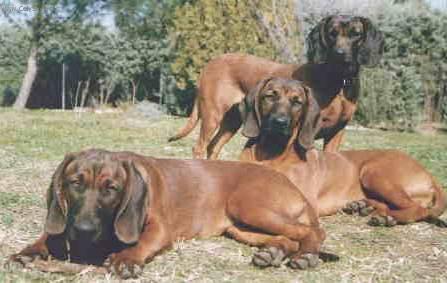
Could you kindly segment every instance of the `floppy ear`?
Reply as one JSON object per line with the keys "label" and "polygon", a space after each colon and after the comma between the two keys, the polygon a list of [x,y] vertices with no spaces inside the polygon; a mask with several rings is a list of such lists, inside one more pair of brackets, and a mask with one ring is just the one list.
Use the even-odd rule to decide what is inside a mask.
{"label": "floppy ear", "polygon": [[313,148],[314,144],[315,137],[320,129],[320,108],[311,91],[310,88],[303,86],[306,93],[307,101],[305,112],[301,119],[301,125],[297,140],[301,147],[307,150]]}
{"label": "floppy ear", "polygon": [[147,179],[145,169],[140,165],[126,159],[123,164],[127,176],[125,192],[116,216],[114,224],[115,232],[119,240],[124,243],[129,244],[137,242],[142,231],[147,209],[148,185],[146,182]]}
{"label": "floppy ear", "polygon": [[261,121],[260,121],[258,97],[260,93],[266,85],[272,78],[267,78],[257,83],[257,84],[244,99],[239,105],[239,112],[240,110],[243,126],[242,133],[245,137],[249,138],[253,138],[258,136],[260,132]]}
{"label": "floppy ear", "polygon": [[47,192],[47,216],[44,230],[47,233],[52,235],[55,234],[60,234],[64,232],[66,225],[68,207],[67,206],[67,202],[63,195],[62,189],[63,185],[63,174],[68,164],[74,160],[77,154],[70,153],[65,156],[63,161],[59,164],[54,174],[53,174],[50,186]]}
{"label": "floppy ear", "polygon": [[309,63],[322,63],[327,61],[327,57],[328,50],[326,40],[326,35],[327,31],[326,28],[327,24],[332,18],[332,16],[328,16],[330,17],[323,18],[311,31],[308,35],[306,40],[307,46],[307,58]]}
{"label": "floppy ear", "polygon": [[377,29],[376,28],[369,19],[361,17],[360,19],[363,25],[365,32],[365,36],[364,43],[359,47],[358,53],[357,60],[359,64],[364,65],[368,67],[373,67],[379,63],[383,53],[384,49],[384,38],[382,32]]}

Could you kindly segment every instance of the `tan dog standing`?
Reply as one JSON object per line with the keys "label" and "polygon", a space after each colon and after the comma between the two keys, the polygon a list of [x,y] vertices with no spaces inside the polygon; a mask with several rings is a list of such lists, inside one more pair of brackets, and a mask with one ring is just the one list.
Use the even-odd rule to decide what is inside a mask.
{"label": "tan dog standing", "polygon": [[369,222],[373,225],[384,225],[389,226],[419,221],[430,221],[442,226],[447,225],[439,217],[446,208],[446,198],[444,192],[433,176],[416,161],[402,152],[394,150],[357,150],[337,152],[320,152],[313,148],[313,141],[319,127],[319,108],[311,93],[311,90],[298,81],[276,78],[261,81],[242,104],[242,109],[249,109],[243,115],[243,134],[250,138],[241,155],[241,160],[260,163],[273,168],[285,174],[303,192],[320,216],[331,215],[342,209],[348,212],[363,215],[373,214]]}
{"label": "tan dog standing", "polygon": [[318,262],[318,253],[325,236],[323,230],[319,227],[317,215],[299,191],[285,176],[262,166],[237,162],[161,159],[146,157],[128,152],[112,152],[93,149],[74,154],[68,154],[54,173],[48,193],[48,211],[44,233],[40,239],[17,254],[11,256],[11,260],[25,263],[37,257],[46,258],[49,254],[59,259],[71,258],[73,262],[101,264],[107,259],[105,265],[123,278],[136,277],[141,271],[142,266],[160,252],[169,247],[177,240],[226,234],[241,242],[263,248],[253,255],[253,263],[259,266],[279,265],[286,258],[290,258],[290,267],[303,269],[316,266]]}
{"label": "tan dog standing", "polygon": [[315,138],[324,138],[324,150],[332,152],[337,151],[342,140],[343,130],[354,114],[360,92],[360,84],[359,80],[360,66],[374,66],[379,63],[383,50],[384,41],[381,32],[376,29],[367,18],[339,15],[324,18],[311,32],[307,38],[309,63],[301,66],[293,64],[282,64],[250,55],[234,54],[226,54],[212,60],[203,68],[198,83],[198,92],[191,115],[185,127],[168,140],[173,141],[188,135],[194,128],[200,119],[202,119],[199,138],[193,149],[193,158],[203,158],[216,159],[223,146],[229,141],[241,126],[241,120],[237,105],[259,81],[268,77],[276,77],[293,78],[303,81],[314,90],[314,96],[320,106],[323,123]]}

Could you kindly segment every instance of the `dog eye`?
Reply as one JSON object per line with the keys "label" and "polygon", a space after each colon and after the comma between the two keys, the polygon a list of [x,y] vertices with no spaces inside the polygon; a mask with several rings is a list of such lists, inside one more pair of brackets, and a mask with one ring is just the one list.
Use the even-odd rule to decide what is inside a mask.
{"label": "dog eye", "polygon": [[278,93],[274,90],[270,90],[266,92],[264,98],[267,99],[275,99],[278,95]]}

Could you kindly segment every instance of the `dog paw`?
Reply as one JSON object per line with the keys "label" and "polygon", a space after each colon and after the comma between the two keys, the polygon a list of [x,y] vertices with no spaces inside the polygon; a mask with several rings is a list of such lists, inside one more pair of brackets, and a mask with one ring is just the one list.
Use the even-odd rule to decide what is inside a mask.
{"label": "dog paw", "polygon": [[391,227],[396,225],[397,223],[397,221],[391,216],[389,216],[373,215],[368,222],[369,225],[374,226],[380,226]]}
{"label": "dog paw", "polygon": [[22,267],[24,267],[38,258],[46,260],[47,259],[49,254],[47,249],[45,248],[37,248],[33,246],[31,246],[26,248],[20,252],[16,254],[11,255],[7,261],[7,265],[9,265],[12,263],[18,263],[22,265]]}
{"label": "dog paw", "polygon": [[253,256],[252,260],[253,264],[259,267],[264,267],[273,266],[277,267],[280,266],[285,257],[285,254],[283,250],[279,248],[275,247],[267,247],[265,248],[259,249]]}
{"label": "dog paw", "polygon": [[123,279],[136,278],[142,274],[144,261],[135,259],[125,253],[116,253],[118,254],[113,254],[108,257],[104,263],[104,267],[106,267],[108,271],[115,274]]}
{"label": "dog paw", "polygon": [[294,269],[298,269],[303,270],[311,268],[315,268],[319,263],[319,258],[318,254],[307,253],[296,257],[291,258],[290,263],[289,261],[289,266]]}
{"label": "dog paw", "polygon": [[366,201],[364,200],[360,200],[358,201],[354,201],[347,204],[342,210],[344,213],[354,215],[366,216],[373,212],[374,210],[373,206],[368,206]]}

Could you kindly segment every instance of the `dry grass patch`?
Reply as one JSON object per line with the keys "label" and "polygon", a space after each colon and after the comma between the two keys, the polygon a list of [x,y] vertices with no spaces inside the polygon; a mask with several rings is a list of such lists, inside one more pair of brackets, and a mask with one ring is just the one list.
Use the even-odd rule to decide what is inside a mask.
{"label": "dry grass patch", "polygon": [[[75,151],[91,147],[100,147],[112,150],[132,150],[140,153],[157,156],[187,158],[191,157],[191,147],[196,138],[197,133],[177,142],[167,144],[166,139],[185,123],[185,119],[166,117],[151,120],[134,113],[128,116],[124,113],[96,114],[84,113],[78,119],[72,112],[30,111],[22,113],[0,109],[0,282],[112,282],[117,280],[109,275],[99,275],[88,272],[71,275],[52,274],[33,270],[26,270],[16,266],[5,268],[6,257],[37,238],[41,232],[45,215],[45,192],[55,167],[66,151]],[[315,270],[302,272],[291,270],[286,267],[259,269],[250,264],[254,249],[222,237],[179,242],[170,250],[157,257],[145,267],[143,275],[139,281],[146,282],[393,282],[397,281],[442,282],[447,279],[447,230],[423,223],[387,228],[375,228],[366,225],[367,219],[339,214],[321,219],[328,236],[323,250],[340,256],[340,261],[321,265]],[[428,137],[409,133],[368,131],[349,131],[343,148],[400,148],[420,160],[446,187],[447,183],[447,136]],[[236,159],[245,141],[238,135],[223,151],[224,159]]]}

